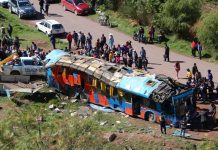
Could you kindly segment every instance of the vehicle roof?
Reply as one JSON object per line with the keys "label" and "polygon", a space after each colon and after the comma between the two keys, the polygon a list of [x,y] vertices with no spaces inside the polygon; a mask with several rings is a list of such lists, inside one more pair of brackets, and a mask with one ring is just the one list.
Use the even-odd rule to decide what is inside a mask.
{"label": "vehicle roof", "polygon": [[33,58],[31,57],[20,57],[21,60],[33,60]]}
{"label": "vehicle roof", "polygon": [[16,0],[19,2],[29,2],[29,0]]}
{"label": "vehicle roof", "polygon": [[59,21],[53,20],[43,20],[51,24],[62,24],[58,22]]}

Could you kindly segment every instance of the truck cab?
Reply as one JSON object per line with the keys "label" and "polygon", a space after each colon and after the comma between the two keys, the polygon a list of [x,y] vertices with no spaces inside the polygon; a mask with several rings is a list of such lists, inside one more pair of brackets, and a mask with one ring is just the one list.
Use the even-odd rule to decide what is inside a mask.
{"label": "truck cab", "polygon": [[2,70],[4,75],[30,75],[41,76],[45,76],[46,72],[45,73],[45,69],[41,61],[37,60],[36,58],[28,57],[21,57],[9,62],[3,66]]}

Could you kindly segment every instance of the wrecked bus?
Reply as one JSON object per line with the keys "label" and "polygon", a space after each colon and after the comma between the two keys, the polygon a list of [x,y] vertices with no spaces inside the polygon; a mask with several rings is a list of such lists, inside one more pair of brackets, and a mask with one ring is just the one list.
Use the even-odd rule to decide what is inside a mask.
{"label": "wrecked bus", "polygon": [[[153,75],[141,70],[137,70],[126,67],[125,66],[107,62],[103,60],[85,56],[77,55],[71,55],[62,53],[58,60],[57,57],[53,57],[51,56],[56,53],[54,49],[48,56],[50,60],[46,66],[47,70],[47,77],[49,86],[53,87],[70,96],[74,96],[79,93],[79,97],[82,99],[87,99],[91,103],[111,108],[125,113],[131,116],[135,116],[146,120],[159,123],[159,117],[161,113],[165,114],[167,124],[177,125],[180,120],[184,117],[188,110],[194,109],[194,105],[192,97],[193,95],[193,89],[190,89],[183,85],[176,82],[172,79],[163,75]],[[51,59],[55,58],[55,61]]]}

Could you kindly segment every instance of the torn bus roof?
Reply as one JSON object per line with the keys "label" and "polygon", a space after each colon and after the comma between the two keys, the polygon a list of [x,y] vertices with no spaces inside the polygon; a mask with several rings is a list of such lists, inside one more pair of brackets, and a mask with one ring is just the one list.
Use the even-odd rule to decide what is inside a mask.
{"label": "torn bus roof", "polygon": [[148,98],[149,98],[152,93],[162,82],[157,80],[156,80],[154,76],[148,75],[149,76],[141,77],[137,76],[133,77],[130,77],[124,76],[121,80],[116,86],[116,87],[121,89],[125,91],[132,92],[143,97]]}
{"label": "torn bus roof", "polygon": [[55,50],[54,50],[47,55],[44,61],[45,62],[46,62],[45,68],[46,67],[48,67],[55,64],[61,57],[62,59],[62,56],[70,56],[70,54],[66,52],[65,52],[62,50],[57,49]]}

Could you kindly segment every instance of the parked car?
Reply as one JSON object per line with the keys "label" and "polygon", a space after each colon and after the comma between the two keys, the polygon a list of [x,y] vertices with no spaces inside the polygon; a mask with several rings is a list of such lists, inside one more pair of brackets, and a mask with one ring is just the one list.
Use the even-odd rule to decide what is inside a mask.
{"label": "parked car", "polygon": [[48,36],[52,34],[64,34],[65,32],[65,30],[62,24],[54,20],[44,20],[36,23],[37,30],[41,31],[47,34]]}
{"label": "parked car", "polygon": [[4,7],[5,8],[9,7],[8,6],[8,1],[10,0],[0,0],[0,6]]}
{"label": "parked car", "polygon": [[76,15],[88,14],[90,10],[90,6],[85,2],[82,0],[62,0],[61,2],[65,10],[73,11]]}
{"label": "parked car", "polygon": [[18,18],[23,18],[30,17],[28,18],[35,17],[37,13],[34,7],[31,5],[34,5],[30,3],[29,0],[9,0],[8,6],[9,8],[9,12],[17,14],[20,17]]}
{"label": "parked car", "polygon": [[21,57],[14,60],[13,64],[11,61],[3,66],[2,69],[4,75],[31,75],[44,76],[46,75],[45,68],[43,65],[43,63],[35,58],[29,57]]}

